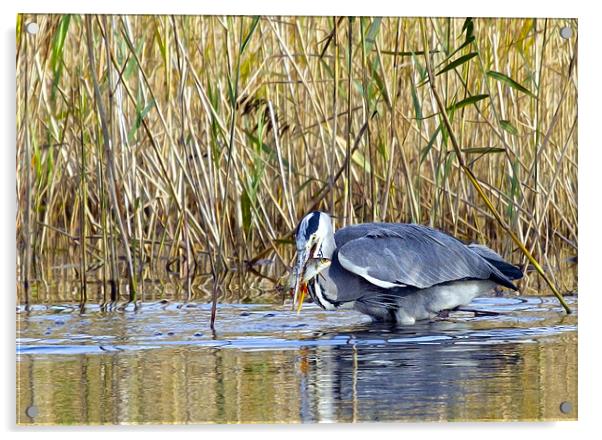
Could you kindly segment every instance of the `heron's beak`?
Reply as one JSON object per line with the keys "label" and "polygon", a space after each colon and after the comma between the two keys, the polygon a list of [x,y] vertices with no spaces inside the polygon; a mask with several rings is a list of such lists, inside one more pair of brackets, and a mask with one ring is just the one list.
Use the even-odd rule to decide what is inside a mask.
{"label": "heron's beak", "polygon": [[293,301],[293,308],[297,306],[297,314],[300,313],[305,297],[308,292],[308,282],[317,276],[322,271],[330,266],[332,260],[325,258],[315,258],[311,255],[314,253],[312,247],[312,251],[299,253],[295,273],[295,279]]}
{"label": "heron's beak", "polygon": [[293,289],[293,308],[297,307],[297,313],[299,313],[301,309],[305,295],[307,291],[307,284],[304,278],[307,260],[310,258],[310,251],[306,248],[302,250],[298,250],[297,260],[295,268],[295,279]]}

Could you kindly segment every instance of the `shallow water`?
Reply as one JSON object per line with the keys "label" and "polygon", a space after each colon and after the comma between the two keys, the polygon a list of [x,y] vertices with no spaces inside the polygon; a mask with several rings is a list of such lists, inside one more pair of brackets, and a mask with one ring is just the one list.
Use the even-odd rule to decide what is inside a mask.
{"label": "shallow water", "polygon": [[[146,303],[138,310],[105,312],[91,306],[83,313],[69,305],[17,309],[17,422],[24,424],[194,423],[467,420],[574,420],[577,416],[577,298],[566,298],[576,313],[566,316],[553,297],[497,297],[476,299],[468,308],[499,314],[478,316],[473,313],[453,313],[449,318],[402,328],[370,323],[368,318],[353,311],[326,312],[314,306],[306,306],[299,316],[284,307],[269,305],[219,305],[216,333],[208,332],[209,306],[204,304]],[[573,405],[567,414],[560,411],[562,401]]]}

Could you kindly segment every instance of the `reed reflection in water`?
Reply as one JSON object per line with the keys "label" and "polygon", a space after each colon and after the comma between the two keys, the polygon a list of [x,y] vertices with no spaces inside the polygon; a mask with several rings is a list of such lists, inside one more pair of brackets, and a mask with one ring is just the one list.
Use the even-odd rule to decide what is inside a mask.
{"label": "reed reflection in water", "polygon": [[[374,344],[356,333],[360,344],[310,346],[280,350],[194,347],[190,346],[74,355],[20,355],[17,366],[19,387],[17,411],[19,423],[100,424],[135,423],[341,422],[368,421],[471,420],[542,420],[575,419],[577,414],[577,357],[576,332],[568,332],[551,338],[492,343],[447,344],[433,341],[422,344]],[[559,409],[561,401],[571,401],[574,412],[565,416]],[[31,404],[39,410],[35,420],[25,415]]]}

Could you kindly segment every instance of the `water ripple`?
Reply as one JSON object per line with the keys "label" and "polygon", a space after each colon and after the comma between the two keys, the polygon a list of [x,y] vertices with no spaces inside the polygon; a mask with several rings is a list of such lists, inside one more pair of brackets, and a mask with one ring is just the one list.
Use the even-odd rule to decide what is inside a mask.
{"label": "water ripple", "polygon": [[[478,298],[467,308],[480,312],[496,312],[485,316],[470,312],[452,313],[449,318],[428,322],[420,322],[413,326],[397,327],[386,324],[371,323],[368,318],[353,311],[326,312],[314,306],[307,306],[299,316],[288,307],[265,305],[235,305],[223,304],[219,306],[216,334],[208,330],[210,308],[208,304],[158,302],[144,304],[137,310],[129,309],[111,312],[102,312],[98,306],[90,306],[82,313],[70,305],[36,306],[28,311],[21,307],[17,309],[17,355],[56,355],[105,354],[183,346],[211,349],[219,348],[245,350],[287,350],[305,347],[321,347],[350,345],[383,347],[392,346],[446,345],[455,346],[515,343],[539,343],[559,337],[564,333],[577,331],[576,313],[569,316],[563,314],[553,298],[543,297]],[[576,312],[576,298],[570,297],[566,299]]]}

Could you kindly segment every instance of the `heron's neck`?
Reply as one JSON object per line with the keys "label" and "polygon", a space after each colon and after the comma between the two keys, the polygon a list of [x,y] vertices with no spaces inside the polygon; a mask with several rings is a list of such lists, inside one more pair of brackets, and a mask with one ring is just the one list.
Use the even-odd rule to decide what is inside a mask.
{"label": "heron's neck", "polygon": [[321,247],[322,255],[323,257],[328,259],[332,259],[332,257],[336,248],[336,244],[334,239],[334,235],[331,231],[329,234],[327,234],[322,242]]}

